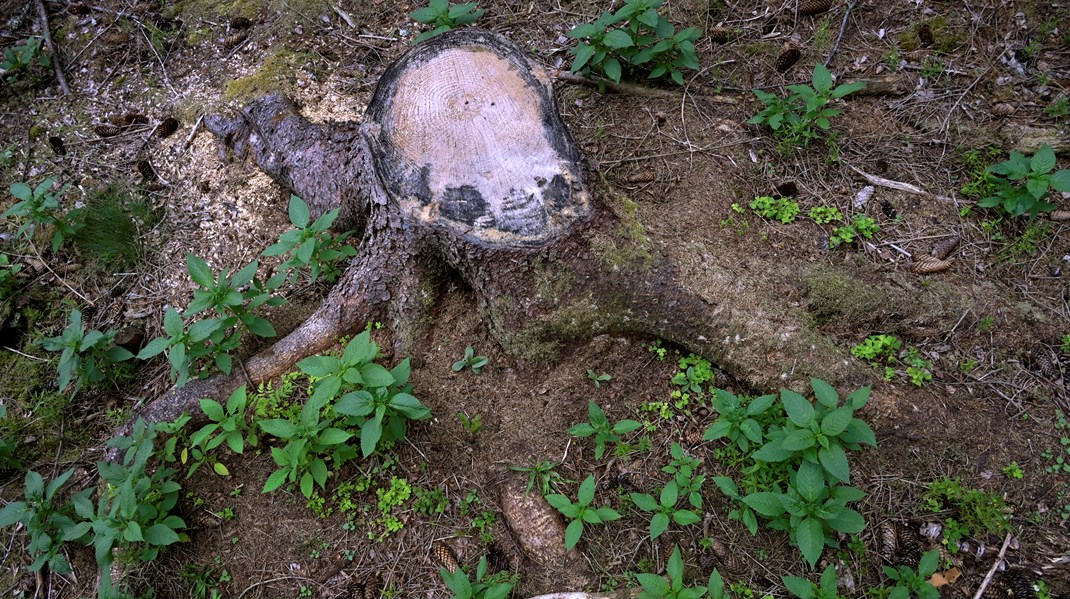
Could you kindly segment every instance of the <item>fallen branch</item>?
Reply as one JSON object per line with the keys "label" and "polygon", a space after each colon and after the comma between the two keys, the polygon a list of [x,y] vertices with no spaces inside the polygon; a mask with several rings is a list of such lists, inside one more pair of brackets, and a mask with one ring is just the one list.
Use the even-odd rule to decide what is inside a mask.
{"label": "fallen branch", "polygon": [[43,0],[36,0],[36,8],[42,25],[44,41],[47,49],[51,54],[51,60],[56,77],[61,89],[65,95],[70,95],[71,91],[64,75],[58,53],[53,43],[50,33],[50,28],[46,11]]}
{"label": "fallen branch", "polygon": [[851,12],[857,4],[859,0],[853,0],[848,6],[843,17],[837,38],[828,56],[823,64],[827,67],[837,52],[846,29],[847,22]]}
{"label": "fallen branch", "polygon": [[[676,98],[683,94],[683,90],[676,90],[662,89],[627,83],[619,83],[603,78],[589,78],[563,71],[555,71],[554,76],[558,80],[570,83],[607,90],[617,93],[628,94],[644,97],[651,97]],[[731,104],[737,104],[737,99],[725,96],[704,94],[694,94],[718,103]]]}
{"label": "fallen branch", "polygon": [[934,194],[912,184],[892,180],[867,173],[851,165],[850,168],[867,180],[872,185],[887,188],[932,198],[958,204],[953,198]]}
{"label": "fallen branch", "polygon": [[1001,548],[993,564],[972,599],[979,599],[983,596],[985,591],[992,581],[997,570],[1002,561],[1012,538],[1011,533],[1007,533]]}
{"label": "fallen branch", "polygon": [[847,99],[863,96],[901,96],[906,95],[913,91],[914,85],[908,78],[898,75],[890,75],[882,78],[866,80],[864,79],[852,81],[866,84],[863,88],[850,94]]}

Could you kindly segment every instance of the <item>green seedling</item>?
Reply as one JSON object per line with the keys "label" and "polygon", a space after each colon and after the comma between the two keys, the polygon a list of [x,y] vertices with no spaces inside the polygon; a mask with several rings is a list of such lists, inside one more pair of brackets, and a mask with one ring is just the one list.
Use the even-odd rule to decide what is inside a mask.
{"label": "green seedling", "polygon": [[883,570],[886,576],[894,582],[887,599],[906,599],[913,597],[920,599],[940,599],[940,591],[927,581],[936,571],[939,566],[939,550],[934,549],[923,555],[916,570],[906,566],[900,566],[896,567],[884,566]]}
{"label": "green seedling", "polygon": [[621,515],[615,510],[608,507],[591,507],[594,498],[595,486],[594,476],[590,474],[580,485],[576,502],[574,504],[566,495],[556,494],[546,495],[546,500],[555,508],[571,521],[566,527],[565,536],[565,545],[566,551],[571,551],[577,544],[583,532],[585,524],[600,524],[619,519]]}
{"label": "green seedling", "polygon": [[630,497],[633,503],[642,511],[652,513],[649,529],[650,540],[656,539],[667,530],[670,523],[675,523],[680,526],[687,526],[701,521],[701,516],[689,509],[676,509],[679,501],[679,489],[673,481],[663,487],[657,500],[651,495],[643,493],[631,493]]}
{"label": "green seedling", "polygon": [[844,225],[835,229],[834,233],[829,239],[829,246],[832,250],[842,244],[851,244],[857,239],[872,239],[877,232],[879,232],[880,227],[873,218],[863,215],[856,215],[850,224]]}
{"label": "green seedling", "polygon": [[456,414],[463,428],[469,433],[473,435],[477,434],[483,428],[483,422],[479,413],[472,417],[470,417],[463,411]]}
{"label": "green seedling", "polygon": [[434,29],[420,34],[413,43],[418,43],[459,27],[473,23],[483,15],[485,11],[480,9],[475,9],[478,3],[474,2],[454,5],[450,5],[449,0],[430,0],[429,5],[416,10],[408,15],[414,20],[423,24],[432,25]]}
{"label": "green seedling", "polygon": [[10,192],[18,201],[3,213],[0,218],[16,217],[20,225],[16,233],[16,237],[32,238],[37,226],[53,226],[51,245],[53,252],[58,252],[64,240],[71,237],[76,233],[75,222],[78,210],[63,213],[58,199],[69,189],[70,185],[65,185],[56,192],[50,191],[56,181],[56,176],[50,176],[33,188],[26,183],[15,183],[9,187]]}
{"label": "green seedling", "polygon": [[[211,461],[214,472],[222,477],[231,474],[223,463],[210,458],[210,454],[225,442],[230,450],[237,454],[243,453],[245,445],[256,447],[258,442],[256,432],[247,422],[245,417],[247,401],[246,386],[242,385],[229,396],[225,407],[212,399],[200,399],[200,407],[210,422],[191,435],[189,443],[194,453],[194,461],[187,474],[187,478],[193,474],[200,465],[207,461]],[[189,460],[188,452],[184,448],[181,458],[183,465]]]}
{"label": "green seedling", "polygon": [[472,346],[466,346],[463,358],[453,363],[452,368],[452,372],[459,372],[466,368],[470,368],[474,374],[480,374],[482,369],[489,363],[489,358],[482,356],[476,356]]}
{"label": "green seedling", "polygon": [[753,90],[754,95],[767,107],[748,120],[748,124],[765,125],[771,129],[783,152],[793,147],[808,147],[812,141],[822,136],[830,127],[830,119],[840,114],[839,110],[828,106],[832,101],[846,96],[863,88],[865,84],[861,82],[842,84],[833,88],[833,77],[826,67],[819,63],[814,66],[811,85],[790,85],[786,88],[792,93],[782,99],[774,94],[760,90]]}
{"label": "green seedling", "polygon": [[344,260],[356,256],[356,249],[343,243],[353,232],[346,232],[336,236],[327,231],[334,223],[340,212],[339,208],[326,212],[312,222],[309,208],[303,200],[295,195],[291,195],[288,208],[289,219],[296,228],[287,231],[281,235],[278,242],[269,247],[263,252],[264,256],[277,256],[289,254],[289,258],[279,266],[279,271],[267,284],[267,288],[272,289],[278,288],[288,278],[292,284],[296,282],[301,269],[308,268],[310,281],[315,283],[321,275],[329,283],[334,282],[341,272],[338,265]]}
{"label": "green seedling", "polygon": [[599,374],[591,369],[587,369],[586,374],[588,379],[592,381],[596,388],[600,388],[602,383],[611,381],[613,377],[608,374]]}
{"label": "green seedling", "polygon": [[105,371],[110,365],[132,359],[134,354],[125,349],[114,345],[115,331],[102,332],[95,330],[86,331],[82,323],[82,314],[78,309],[71,309],[68,325],[59,336],[43,339],[40,343],[45,350],[61,352],[58,368],[58,384],[60,391],[64,391],[73,381],[75,393],[85,385],[99,382],[105,379]]}
{"label": "green seedling", "polygon": [[462,567],[451,573],[448,569],[440,567],[439,572],[447,587],[452,593],[451,599],[506,599],[512,591],[514,585],[503,572],[487,577],[487,556],[482,556],[477,566],[474,581],[470,580]]}
{"label": "green seedling", "polygon": [[71,506],[57,503],[57,493],[75,472],[71,468],[46,485],[41,474],[34,471],[27,472],[23,489],[25,501],[14,501],[7,504],[0,512],[0,528],[21,524],[25,529],[29,542],[26,548],[32,561],[27,570],[32,573],[46,566],[53,572],[60,574],[70,573],[71,568],[62,552],[62,541],[71,539],[76,527]]}
{"label": "green seedling", "polygon": [[588,418],[589,422],[576,424],[568,430],[571,435],[582,438],[594,436],[595,446],[595,459],[601,459],[605,452],[606,443],[613,443],[621,440],[621,435],[634,431],[640,428],[642,424],[634,420],[622,420],[614,424],[610,423],[604,411],[591,400],[588,407]]}
{"label": "green seedling", "polygon": [[787,224],[793,223],[799,213],[800,209],[797,202],[784,198],[775,198],[767,196],[757,196],[749,205],[752,210],[758,215]]}
{"label": "green seedling", "polygon": [[798,599],[843,599],[837,590],[838,580],[836,566],[830,564],[822,573],[818,584],[804,578],[792,576],[782,576],[782,580],[786,588]]}
{"label": "green seedling", "polygon": [[1011,150],[1009,160],[988,167],[987,171],[997,176],[994,182],[995,190],[993,194],[978,201],[979,206],[989,208],[997,208],[1012,216],[1019,216],[1027,214],[1032,218],[1040,213],[1052,211],[1056,207],[1047,201],[1052,190],[1060,192],[1070,192],[1070,170],[1061,170],[1052,172],[1056,165],[1056,155],[1049,145],[1043,144],[1031,158],[1017,151]]}
{"label": "green seedling", "polygon": [[557,486],[564,483],[575,482],[566,480],[555,470],[561,463],[547,460],[541,460],[529,466],[508,466],[511,471],[526,473],[528,474],[528,484],[525,491],[525,495],[529,493],[538,485],[538,490],[540,494],[544,496],[556,490]]}
{"label": "green seedling", "polygon": [[708,441],[724,438],[733,443],[744,453],[748,452],[752,444],[761,444],[763,437],[763,431],[759,421],[773,406],[776,399],[776,395],[767,395],[754,398],[744,408],[736,395],[721,389],[716,389],[711,401],[718,414],[717,420],[707,428],[702,439]]}
{"label": "green seedling", "polygon": [[835,207],[821,205],[813,207],[809,210],[808,215],[816,224],[828,224],[834,222],[838,222],[843,220],[843,215],[839,209]]}
{"label": "green seedling", "polygon": [[37,66],[48,68],[52,66],[51,57],[43,49],[43,38],[31,37],[25,43],[9,48],[5,48],[3,60],[0,64],[0,71],[8,83],[14,83],[32,67]]}
{"label": "green seedling", "polygon": [[720,599],[723,595],[723,583],[717,570],[712,571],[708,585],[704,587],[685,587],[683,578],[684,572],[684,564],[678,544],[673,550],[666,565],[667,580],[663,577],[655,574],[645,573],[635,574],[636,578],[642,588],[639,599],[665,599],[669,598],[688,599],[696,599],[706,596],[708,592],[711,598]]}

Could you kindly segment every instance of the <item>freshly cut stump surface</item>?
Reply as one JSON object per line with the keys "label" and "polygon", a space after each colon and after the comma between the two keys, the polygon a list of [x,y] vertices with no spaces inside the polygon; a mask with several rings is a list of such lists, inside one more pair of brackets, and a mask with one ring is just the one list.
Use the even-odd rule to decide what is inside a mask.
{"label": "freshly cut stump surface", "polygon": [[447,33],[411,50],[386,70],[368,107],[365,130],[379,174],[389,195],[409,218],[496,246],[539,246],[560,237],[572,224],[590,215],[590,202],[579,171],[580,154],[554,107],[551,86],[546,72],[511,44],[491,32],[462,30]]}

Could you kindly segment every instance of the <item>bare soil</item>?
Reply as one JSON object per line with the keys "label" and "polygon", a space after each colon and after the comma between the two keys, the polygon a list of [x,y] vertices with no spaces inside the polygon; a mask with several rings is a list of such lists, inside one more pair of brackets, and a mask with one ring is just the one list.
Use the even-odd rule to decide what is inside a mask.
{"label": "bare soil", "polygon": [[[1067,116],[1047,109],[1070,91],[1070,4],[1026,1],[834,3],[828,12],[800,16],[796,2],[670,0],[661,11],[679,27],[730,28],[731,41],[698,40],[701,70],[681,89],[633,79],[651,94],[557,82],[557,101],[589,164],[588,178],[598,202],[619,217],[619,237],[605,240],[607,267],[665,253],[684,266],[680,281],[711,296],[742,298],[772,263],[783,276],[781,296],[733,307],[765,332],[783,311],[808,313],[813,329],[847,349],[873,333],[891,334],[932,362],[932,380],[914,388],[900,367],[890,383],[874,368],[872,383],[897,387],[900,404],[874,404],[861,413],[877,432],[879,447],[852,457],[853,483],[868,493],[859,506],[868,523],[853,551],[826,551],[827,564],[843,558],[841,593],[853,597],[882,582],[879,530],[884,523],[944,523],[955,514],[927,514],[921,506],[928,483],[945,475],[1004,498],[1014,517],[1005,561],[1058,594],[1070,592],[1070,475],[1046,472],[1060,455],[1070,461],[1057,411],[1070,412],[1063,376],[1063,336],[1070,332],[1065,269],[1070,253],[1064,222],[1005,218],[978,208],[960,189],[971,180],[967,149],[998,148],[985,164],[1001,161],[1020,142],[1022,126],[1040,128],[1065,152]],[[702,526],[676,527],[652,543],[642,513],[621,505],[623,493],[660,489],[673,441],[702,461],[709,476],[726,473],[716,456],[723,443],[700,438],[717,413],[698,405],[670,409],[666,419],[643,407],[670,400],[681,349],[668,347],[664,361],[651,348],[657,340],[607,336],[563,342],[551,361],[529,362],[496,347],[464,285],[446,279],[429,333],[412,355],[414,392],[434,413],[388,454],[349,465],[332,477],[317,515],[298,491],[259,492],[274,466],[268,451],[229,457],[227,478],[203,469],[186,482],[180,511],[190,525],[189,538],[152,563],[128,569],[128,582],[141,596],[188,597],[209,577],[223,597],[356,597],[366,587],[389,597],[449,597],[432,554],[436,543],[446,544],[468,571],[486,554],[493,570],[517,574],[516,598],[563,591],[604,591],[636,586],[626,572],[662,572],[674,544],[680,545],[695,585],[719,567],[738,598],[786,594],[781,575],[813,576],[780,532],[750,533],[727,515],[732,504],[707,481]],[[95,485],[92,465],[114,425],[169,385],[164,360],[135,365],[122,383],[83,391],[73,400],[57,393],[52,359],[34,341],[62,330],[69,307],[79,306],[92,328],[130,331],[135,340],[160,335],[165,306],[186,306],[192,293],[183,255],[194,251],[216,269],[245,266],[287,229],[287,192],[250,165],[231,159],[197,122],[272,88],[293,94],[308,117],[321,121],[359,119],[379,73],[408,47],[421,28],[406,16],[419,5],[382,1],[103,2],[44,3],[71,93],[63,94],[49,69],[39,68],[0,87],[0,150],[12,151],[0,174],[5,185],[55,175],[72,186],[62,201],[73,208],[110,183],[128,188],[160,216],[138,230],[143,252],[134,270],[95,266],[91,252],[76,247],[52,253],[41,236],[29,250],[5,228],[3,250],[25,267],[2,315],[4,434],[19,441],[24,466],[44,472],[82,468],[81,486]],[[576,580],[553,579],[522,553],[500,516],[499,492],[525,476],[509,468],[556,461],[566,495],[592,472],[599,481],[597,502],[622,509],[624,519],[584,534]],[[768,131],[745,123],[761,107],[749,90],[809,82],[812,64],[828,59],[839,80],[891,78],[899,93],[857,96],[840,103],[834,141],[780,155]],[[504,33],[548,67],[568,69],[569,30],[613,7],[586,0],[535,3],[483,0],[480,26]],[[0,588],[7,597],[77,597],[95,594],[92,551],[72,548],[73,576],[51,575],[43,587],[26,570],[25,537],[6,528]],[[830,228],[802,218],[787,225],[761,218],[745,207],[756,196],[782,194],[789,181],[803,213],[820,204],[874,217],[882,228],[872,241],[829,250]],[[584,420],[593,400],[615,420],[633,417],[650,425],[596,460],[592,442],[569,436],[568,427]],[[419,511],[415,495],[393,511],[404,527],[390,534],[376,521],[377,493],[394,477],[424,492],[442,490],[442,509]],[[978,559],[956,559],[962,577],[941,589],[943,597],[973,597],[1005,538],[973,530],[972,541],[990,548]],[[43,31],[33,4],[0,1],[0,42],[10,48]],[[267,313],[280,334],[295,327],[327,292],[325,285],[304,285],[286,292],[290,304]],[[912,259],[953,234],[962,238],[948,270],[923,276],[911,272]],[[351,519],[340,513],[338,484],[363,480],[371,485],[351,498],[361,507]],[[491,359],[481,375],[450,370],[467,345]],[[869,199],[857,200],[867,181],[859,171],[922,189],[918,194],[878,185]],[[739,257],[737,272],[713,272],[705,266],[710,255]],[[4,502],[21,498],[22,473],[11,473],[0,490]],[[776,60],[788,45],[802,50],[798,64],[780,72]],[[721,374],[715,386],[753,395],[776,390],[741,388]],[[162,138],[158,127],[168,116],[178,120],[178,131]],[[392,347],[388,325],[375,334],[382,348]],[[613,376],[596,389],[586,370]],[[146,123],[124,124],[128,114],[143,115]]]}

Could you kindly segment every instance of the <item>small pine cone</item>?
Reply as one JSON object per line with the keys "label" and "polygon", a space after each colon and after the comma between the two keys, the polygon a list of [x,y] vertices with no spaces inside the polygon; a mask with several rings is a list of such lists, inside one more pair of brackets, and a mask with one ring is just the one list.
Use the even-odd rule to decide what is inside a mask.
{"label": "small pine cone", "polygon": [[929,24],[927,23],[922,23],[917,30],[917,35],[920,43],[924,46],[931,46],[935,42],[933,34]]}
{"label": "small pine cone", "polygon": [[245,31],[240,31],[224,38],[223,47],[227,50],[231,50],[246,40],[249,34]]}
{"label": "small pine cone", "polygon": [[735,32],[731,29],[723,27],[715,27],[710,29],[707,35],[708,38],[715,43],[722,44],[730,42],[735,36]]}
{"label": "small pine cone", "polygon": [[1003,573],[1002,577],[1002,581],[1009,591],[1011,596],[1015,599],[1036,599],[1036,593],[1029,574],[1020,568],[1010,568]]}
{"label": "small pine cone", "polygon": [[897,535],[900,552],[896,563],[912,567],[916,567],[921,557],[921,545],[919,535],[914,527],[897,523],[896,528]]}
{"label": "small pine cone", "polygon": [[122,116],[123,123],[127,126],[140,125],[145,125],[149,123],[148,119],[145,115],[138,113],[128,113]]}
{"label": "small pine cone", "polygon": [[741,559],[722,542],[714,539],[712,547],[713,552],[718,561],[727,574],[739,574],[743,569],[743,564]]}
{"label": "small pine cone", "polygon": [[648,183],[654,181],[656,177],[654,172],[649,170],[631,174],[626,177],[627,183]]}
{"label": "small pine cone", "polygon": [[831,7],[833,3],[833,0],[807,0],[799,6],[798,11],[800,15],[813,15],[822,13],[828,11]]}
{"label": "small pine cone", "polygon": [[1045,378],[1051,380],[1059,379],[1059,371],[1046,353],[1036,355],[1035,361],[1036,367],[1039,373]]}
{"label": "small pine cone", "polygon": [[882,558],[889,562],[893,562],[893,559],[898,552],[898,536],[895,523],[887,521],[880,526],[880,544],[879,551]]}
{"label": "small pine cone", "polygon": [[157,175],[149,160],[139,160],[136,166],[138,171],[145,181],[153,181],[157,179]]}
{"label": "small pine cone", "polygon": [[1008,599],[1009,595],[1009,591],[1006,586],[1002,584],[1001,577],[1000,577],[993,580],[985,590],[982,595],[982,599]]}
{"label": "small pine cone", "polygon": [[954,235],[937,244],[933,247],[931,252],[932,256],[940,260],[944,260],[955,250],[960,241],[959,235]]}
{"label": "small pine cone", "polygon": [[459,567],[458,561],[450,547],[441,541],[435,541],[431,547],[431,558],[435,564],[445,569],[451,573],[455,573]]}
{"label": "small pine cone", "polygon": [[229,25],[232,30],[236,30],[247,29],[253,26],[253,22],[249,18],[242,16],[235,16],[230,20]]}
{"label": "small pine cone", "polygon": [[178,120],[173,117],[168,117],[161,121],[156,131],[157,136],[161,138],[166,138],[175,133],[179,126]]}
{"label": "small pine cone", "polygon": [[98,136],[103,137],[109,137],[117,135],[120,133],[120,129],[118,127],[111,125],[102,124],[94,127],[94,131]]}
{"label": "small pine cone", "polygon": [[1050,213],[1049,217],[1053,221],[1061,222],[1070,220],[1070,210],[1057,210]]}
{"label": "small pine cone", "polygon": [[363,592],[359,599],[377,599],[381,597],[382,581],[379,576],[372,574],[363,579]]}
{"label": "small pine cone", "polygon": [[911,269],[913,273],[922,275],[940,272],[948,269],[951,265],[950,261],[938,259],[932,256],[920,256],[914,263]]}
{"label": "small pine cone", "polygon": [[776,70],[781,73],[785,73],[801,59],[801,52],[798,48],[792,47],[788,47],[781,52],[777,57],[775,63]]}

